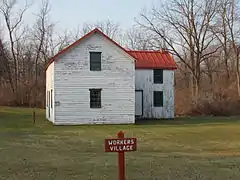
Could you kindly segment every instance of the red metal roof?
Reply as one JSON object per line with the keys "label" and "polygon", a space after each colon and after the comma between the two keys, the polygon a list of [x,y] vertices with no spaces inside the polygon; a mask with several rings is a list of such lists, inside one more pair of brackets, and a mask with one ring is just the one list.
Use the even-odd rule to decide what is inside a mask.
{"label": "red metal roof", "polygon": [[127,51],[136,59],[135,68],[138,69],[175,69],[177,68],[176,64],[174,60],[168,51],[164,51],[160,50],[161,51]]}
{"label": "red metal roof", "polygon": [[156,68],[161,69],[177,69],[176,64],[173,59],[169,52],[165,51],[137,51],[127,50],[122,47],[98,29],[96,27],[95,29],[91,31],[72,44],[65,48],[50,59],[46,67],[46,70],[52,62],[59,56],[63,54],[68,50],[78,44],[79,42],[95,33],[98,33],[114,44],[125,52],[131,57],[136,60],[135,67],[137,69],[152,69]]}

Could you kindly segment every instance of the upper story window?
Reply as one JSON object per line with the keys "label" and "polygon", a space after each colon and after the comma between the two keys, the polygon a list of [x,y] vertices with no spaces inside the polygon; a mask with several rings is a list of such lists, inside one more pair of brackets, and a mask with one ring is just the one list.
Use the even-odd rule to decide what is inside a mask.
{"label": "upper story window", "polygon": [[161,69],[155,69],[153,70],[154,74],[154,84],[162,84],[163,82],[163,70]]}
{"label": "upper story window", "polygon": [[101,71],[101,52],[90,52],[90,71]]}

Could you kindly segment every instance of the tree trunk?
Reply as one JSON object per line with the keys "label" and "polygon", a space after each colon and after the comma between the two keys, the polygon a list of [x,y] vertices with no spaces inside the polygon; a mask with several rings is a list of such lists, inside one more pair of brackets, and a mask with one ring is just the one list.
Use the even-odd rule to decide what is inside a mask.
{"label": "tree trunk", "polygon": [[192,95],[192,99],[195,99],[196,91],[196,85],[194,76],[192,73],[191,84],[191,89]]}
{"label": "tree trunk", "polygon": [[193,39],[192,41],[191,31],[189,35],[190,53],[190,57],[192,72],[191,84],[192,94],[192,98],[194,99],[196,93],[195,90],[196,89],[195,86],[196,88],[195,81],[195,76],[194,78],[195,74],[195,69],[196,71],[195,67],[195,63],[194,50]]}
{"label": "tree trunk", "polygon": [[208,72],[209,82],[212,88],[213,80],[213,75],[211,71]]}
{"label": "tree trunk", "polygon": [[222,18],[223,34],[223,42],[224,56],[224,60],[227,77],[226,75],[226,81],[227,85],[230,77],[230,75],[228,65],[228,56],[227,43],[228,39],[227,38],[227,32],[226,21],[225,16],[226,18],[226,7],[224,7],[223,10]]}
{"label": "tree trunk", "polygon": [[235,55],[236,67],[236,72],[237,84],[238,98],[239,100],[240,98],[240,81],[239,66],[239,57],[238,52],[239,51],[235,50],[236,56]]}
{"label": "tree trunk", "polygon": [[240,82],[239,69],[236,73],[237,77],[237,85],[238,95],[239,100],[240,98]]}

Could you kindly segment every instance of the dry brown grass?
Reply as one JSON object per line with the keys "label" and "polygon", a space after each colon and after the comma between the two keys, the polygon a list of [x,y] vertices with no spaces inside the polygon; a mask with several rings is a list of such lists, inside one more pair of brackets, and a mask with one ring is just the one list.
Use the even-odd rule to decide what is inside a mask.
{"label": "dry brown grass", "polygon": [[175,109],[176,115],[202,115],[225,116],[232,116],[239,115],[240,103],[237,93],[236,85],[234,79],[230,79],[229,82],[225,82],[223,76],[215,79],[214,83],[210,85],[206,80],[202,80],[201,89],[198,97],[196,101],[193,101],[190,88],[181,86],[176,86],[175,91]]}
{"label": "dry brown grass", "polygon": [[[19,85],[19,95],[17,100],[18,102],[17,104],[16,101],[15,95],[12,91],[9,85],[5,84],[0,84],[0,97],[1,101],[0,102],[0,106],[14,106],[29,107],[33,106],[34,102],[34,96],[33,87],[32,89],[25,85]],[[45,87],[44,83],[38,85],[42,87],[38,89],[37,96],[37,107],[42,108],[44,108],[45,104],[45,92],[44,87]]]}

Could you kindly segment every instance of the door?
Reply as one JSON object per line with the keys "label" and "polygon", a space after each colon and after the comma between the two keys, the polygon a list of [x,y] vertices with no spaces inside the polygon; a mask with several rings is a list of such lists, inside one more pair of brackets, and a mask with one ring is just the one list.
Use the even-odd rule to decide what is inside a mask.
{"label": "door", "polygon": [[48,91],[48,116],[50,120],[50,107],[51,109],[50,104],[50,99],[51,99],[50,95],[50,91]]}
{"label": "door", "polygon": [[136,90],[135,93],[135,116],[142,116],[143,114],[143,90]]}

